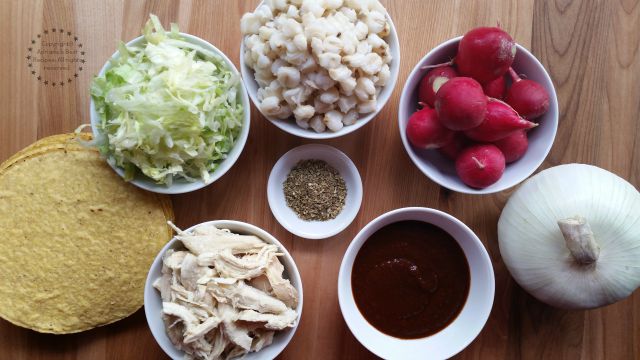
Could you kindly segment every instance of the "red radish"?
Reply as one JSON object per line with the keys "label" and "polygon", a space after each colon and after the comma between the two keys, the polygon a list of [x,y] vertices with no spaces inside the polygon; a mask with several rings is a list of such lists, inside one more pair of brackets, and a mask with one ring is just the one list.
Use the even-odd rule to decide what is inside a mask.
{"label": "red radish", "polygon": [[465,34],[459,43],[458,52],[454,60],[458,67],[459,73],[463,76],[469,76],[484,84],[496,78],[505,74],[513,62],[517,49],[516,44],[509,34],[497,27],[480,27],[471,30]]}
{"label": "red radish", "polygon": [[406,130],[407,136],[412,145],[419,148],[428,149],[438,148],[453,140],[454,132],[446,128],[438,121],[436,111],[428,107],[424,107],[424,108],[414,113],[409,119]]}
{"label": "red radish", "polygon": [[455,161],[460,152],[468,145],[470,141],[464,134],[460,132],[456,132],[453,138],[454,139],[437,150],[446,157],[450,159]]}
{"label": "red radish", "polygon": [[516,111],[507,104],[499,100],[490,98],[487,104],[487,108],[484,121],[478,126],[469,130],[465,131],[465,135],[471,139],[483,142],[491,142],[499,140],[519,130],[529,129],[537,126],[537,124],[526,120],[520,117]]}
{"label": "red radish", "polygon": [[422,79],[419,86],[419,93],[418,97],[419,101],[427,104],[433,108],[434,105],[436,93],[442,84],[450,79],[457,76],[455,69],[450,66],[441,66],[432,69],[426,73],[426,74]]}
{"label": "red radish", "polygon": [[483,121],[487,105],[487,98],[484,94],[481,86],[478,82],[471,78],[465,77],[456,77],[449,80],[442,85],[436,94],[435,108],[439,119],[446,128],[457,131],[470,129],[479,125]]}
{"label": "red radish", "polygon": [[534,119],[542,115],[548,111],[550,102],[548,93],[540,84],[532,80],[525,79],[521,79],[515,71],[510,67],[509,72],[512,78],[513,83],[508,92],[506,100],[508,104],[512,106],[521,116],[527,119]]}
{"label": "red radish", "polygon": [[520,130],[502,139],[495,142],[494,143],[502,152],[504,154],[506,163],[511,163],[519,159],[526,153],[528,146],[528,141],[526,131]]}
{"label": "red radish", "polygon": [[506,95],[506,88],[507,90],[505,78],[504,76],[501,76],[483,85],[483,90],[485,94],[489,97],[495,98],[497,99],[504,100]]}
{"label": "red radish", "polygon": [[482,144],[469,147],[462,151],[458,157],[455,164],[456,170],[458,175],[463,182],[469,186],[475,188],[484,188],[493,184],[499,180],[504,172],[505,168],[505,158],[502,152],[495,145],[489,144]]}

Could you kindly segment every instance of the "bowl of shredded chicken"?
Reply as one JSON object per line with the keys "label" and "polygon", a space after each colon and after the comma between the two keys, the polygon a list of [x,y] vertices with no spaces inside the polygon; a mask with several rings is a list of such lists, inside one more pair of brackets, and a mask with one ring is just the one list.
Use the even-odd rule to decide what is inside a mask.
{"label": "bowl of shredded chicken", "polygon": [[302,309],[302,285],[297,267],[288,251],[272,236],[256,226],[236,221],[219,220],[200,224],[183,231],[171,224],[176,232],[175,236],[163,249],[152,264],[145,287],[145,314],[152,333],[163,350],[173,359],[231,359],[241,357],[245,359],[273,359],[284,349],[293,336],[299,322]]}

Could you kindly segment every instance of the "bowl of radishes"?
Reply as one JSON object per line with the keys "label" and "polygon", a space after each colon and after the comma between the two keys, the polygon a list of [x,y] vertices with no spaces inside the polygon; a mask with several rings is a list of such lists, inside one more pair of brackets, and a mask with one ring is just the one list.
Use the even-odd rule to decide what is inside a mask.
{"label": "bowl of radishes", "polygon": [[416,66],[408,77],[401,96],[399,108],[399,129],[404,146],[415,165],[429,178],[440,185],[457,192],[473,194],[486,194],[498,192],[514,186],[529,177],[542,163],[551,149],[556,134],[558,122],[558,109],[556,93],[550,77],[540,62],[527,49],[517,44],[503,29],[485,27],[473,29],[463,36],[446,41],[429,52]]}

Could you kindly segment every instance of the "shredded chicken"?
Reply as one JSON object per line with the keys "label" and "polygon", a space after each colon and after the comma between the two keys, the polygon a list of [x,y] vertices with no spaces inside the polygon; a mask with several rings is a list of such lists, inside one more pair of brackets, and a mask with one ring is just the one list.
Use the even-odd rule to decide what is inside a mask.
{"label": "shredded chicken", "polygon": [[224,329],[227,335],[232,342],[246,351],[250,351],[252,342],[253,342],[253,338],[248,335],[248,332],[238,326],[233,322],[229,322],[224,324]]}
{"label": "shredded chicken", "polygon": [[190,252],[184,251],[176,251],[169,249],[165,255],[163,260],[163,264],[169,268],[173,270],[179,269],[185,257]]}
{"label": "shredded chicken", "polygon": [[220,327],[212,331],[208,334],[213,334],[210,342],[214,344],[211,352],[209,355],[211,359],[216,359],[221,357],[225,349],[229,343],[223,332]]}
{"label": "shredded chicken", "polygon": [[272,295],[272,288],[268,279],[265,275],[260,275],[260,276],[250,279],[248,282],[249,285],[269,294]]}
{"label": "shredded chicken", "polygon": [[263,331],[257,330],[256,332],[257,336],[255,336],[251,347],[251,351],[255,352],[261,350],[262,348],[271,344],[273,340],[273,337],[275,333],[274,331]]}
{"label": "shredded chicken", "polygon": [[235,308],[246,309],[250,309],[264,313],[278,314],[286,311],[287,307],[283,302],[251,286],[247,285],[242,281],[239,281],[231,285],[215,284],[211,284],[210,288],[214,297],[220,302],[226,303],[227,299]]}
{"label": "shredded chicken", "polygon": [[159,291],[160,291],[162,301],[170,301],[171,291],[170,287],[171,285],[171,275],[165,272],[162,276],[154,281],[153,286]]}
{"label": "shredded chicken", "polygon": [[277,247],[274,245],[264,245],[256,255],[247,255],[241,258],[234,255],[230,249],[225,249],[215,253],[204,253],[198,256],[198,264],[201,266],[214,266],[217,271],[223,276],[238,279],[250,279],[262,275],[271,260],[277,252]]}
{"label": "shredded chicken", "polygon": [[185,352],[185,359],[233,359],[257,351],[271,344],[278,331],[295,326],[298,319],[297,307],[298,295],[296,290],[287,279],[283,278],[284,267],[278,258],[281,254],[276,246],[265,242],[256,236],[235,234],[226,229],[219,229],[211,225],[200,226],[189,232],[183,232],[170,223],[177,233],[177,237],[187,249],[178,251],[168,250],[163,259],[162,276],[155,280],[154,286],[160,293],[163,303],[163,318],[168,336],[176,347]]}
{"label": "shredded chicken", "polygon": [[189,309],[184,306],[171,302],[163,302],[163,314],[168,315],[175,316],[181,320],[186,330],[186,332],[190,332],[191,328],[197,325],[198,321],[196,317]]}
{"label": "shredded chicken", "polygon": [[201,338],[206,334],[217,327],[220,324],[221,320],[214,316],[213,317],[209,317],[202,322],[198,325],[187,330],[185,333],[184,343],[187,344],[197,340]]}
{"label": "shredded chicken", "polygon": [[176,238],[182,241],[186,248],[196,256],[205,253],[216,253],[229,248],[233,254],[239,254],[254,253],[258,251],[267,244],[258,237],[251,235],[243,235],[235,234],[227,229],[219,229],[212,225],[201,225],[190,234],[181,231],[174,226],[174,228],[177,232]]}
{"label": "shredded chicken", "polygon": [[273,257],[270,261],[266,270],[266,275],[270,283],[276,297],[282,301],[288,306],[292,308],[297,307],[297,290],[291,285],[289,280],[283,278],[284,267],[277,258]]}
{"label": "shredded chicken", "polygon": [[210,268],[198,266],[197,257],[189,253],[184,257],[184,258],[180,268],[180,272],[181,282],[185,289],[190,291],[194,291],[198,284],[198,280],[209,273]]}
{"label": "shredded chicken", "polygon": [[264,328],[272,330],[282,330],[286,328],[291,326],[292,323],[295,323],[297,317],[297,313],[294,310],[288,309],[284,312],[276,315],[272,314],[267,314],[258,312],[251,310],[245,310],[239,313],[238,320],[241,320],[251,322],[265,322]]}

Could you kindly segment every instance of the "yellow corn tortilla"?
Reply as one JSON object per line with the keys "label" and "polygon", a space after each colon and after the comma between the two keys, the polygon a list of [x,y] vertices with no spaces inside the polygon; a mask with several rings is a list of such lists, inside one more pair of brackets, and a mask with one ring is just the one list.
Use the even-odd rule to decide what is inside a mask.
{"label": "yellow corn tortilla", "polygon": [[[165,196],[147,192],[123,181],[100,157],[97,151],[80,145],[72,133],[43,139],[24,149],[0,165],[0,317],[20,326],[43,332],[60,334],[77,332],[108,324],[130,315],[142,306],[144,284],[148,270],[154,258],[171,236],[171,231],[165,223],[173,217],[170,199]],[[81,135],[84,140],[88,140],[87,135]]]}
{"label": "yellow corn tortilla", "polygon": [[40,149],[44,149],[54,147],[75,146],[79,145],[75,142],[70,141],[77,138],[86,141],[91,140],[91,135],[87,133],[78,133],[80,134],[69,133],[65,134],[59,134],[43,138],[33,143],[14,154],[6,160],[0,165],[0,172],[12,164],[16,161],[23,158],[31,153],[38,151]]}

